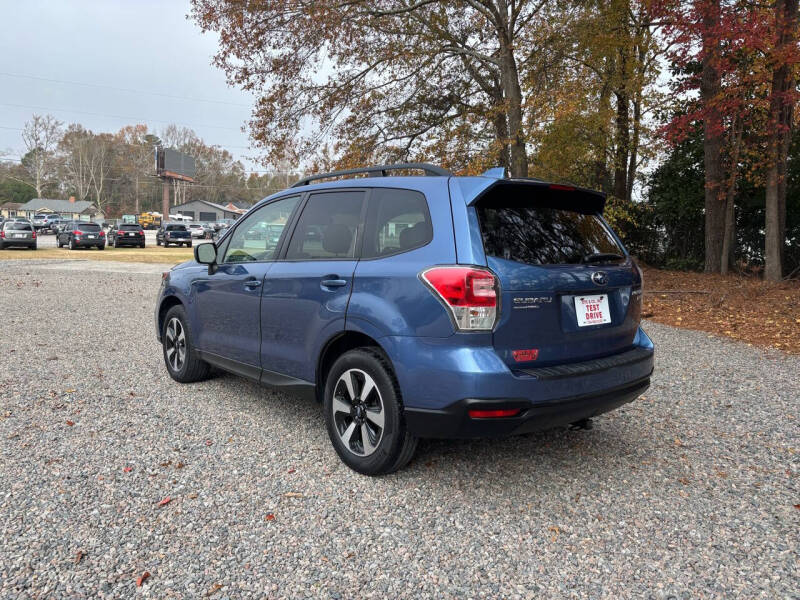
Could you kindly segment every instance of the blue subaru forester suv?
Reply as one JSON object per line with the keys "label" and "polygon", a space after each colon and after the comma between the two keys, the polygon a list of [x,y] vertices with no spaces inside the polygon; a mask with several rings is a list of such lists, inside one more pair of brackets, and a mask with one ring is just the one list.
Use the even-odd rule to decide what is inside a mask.
{"label": "blue subaru forester suv", "polygon": [[395,471],[409,462],[419,437],[460,438],[508,435],[579,422],[632,401],[647,389],[653,368],[653,344],[641,328],[642,273],[602,217],[605,197],[594,191],[528,179],[506,179],[498,168],[476,177],[457,177],[434,165],[402,163],[312,176],[256,204],[216,242],[197,245],[194,259],[165,273],[156,308],[156,326],[168,372],[178,383],[202,380],[216,367],[288,391],[304,393],[322,402],[328,436],[341,459],[357,472],[373,475]]}

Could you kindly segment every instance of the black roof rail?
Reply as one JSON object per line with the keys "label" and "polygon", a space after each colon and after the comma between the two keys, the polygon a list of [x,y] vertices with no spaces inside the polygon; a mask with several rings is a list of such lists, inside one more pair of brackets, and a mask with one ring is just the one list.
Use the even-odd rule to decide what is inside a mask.
{"label": "black roof rail", "polygon": [[313,175],[302,179],[298,181],[291,186],[293,188],[307,185],[316,180],[359,174],[367,174],[371,177],[386,177],[388,171],[399,170],[423,170],[427,176],[452,176],[451,172],[435,165],[424,163],[399,163],[390,165],[382,165],[352,169],[331,172]]}

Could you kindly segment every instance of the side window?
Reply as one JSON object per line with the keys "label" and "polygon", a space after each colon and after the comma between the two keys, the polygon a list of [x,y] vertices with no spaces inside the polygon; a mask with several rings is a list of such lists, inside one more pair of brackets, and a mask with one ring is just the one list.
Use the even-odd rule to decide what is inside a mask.
{"label": "side window", "polygon": [[247,216],[236,228],[230,237],[225,253],[224,263],[266,261],[274,259],[280,236],[299,200],[300,196],[293,196],[272,202],[256,210]]}
{"label": "side window", "polygon": [[371,258],[390,255],[418,248],[430,242],[433,234],[429,210],[424,194],[410,190],[382,188],[374,188],[370,200],[370,214],[366,231],[363,258]]}
{"label": "side window", "polygon": [[345,192],[328,192],[312,194],[309,198],[292,236],[285,259],[308,260],[350,258],[355,258],[358,228],[361,223],[363,202],[366,193],[358,190]]}

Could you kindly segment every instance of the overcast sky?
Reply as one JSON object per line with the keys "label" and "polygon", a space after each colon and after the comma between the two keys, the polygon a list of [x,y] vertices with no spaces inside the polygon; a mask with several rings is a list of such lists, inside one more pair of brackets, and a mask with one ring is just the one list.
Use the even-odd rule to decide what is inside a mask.
{"label": "overcast sky", "polygon": [[20,129],[33,113],[52,114],[65,123],[77,122],[94,131],[115,132],[126,124],[145,123],[158,134],[169,122],[189,126],[207,143],[220,145],[239,157],[252,156],[247,135],[240,130],[249,115],[253,100],[242,91],[227,86],[223,73],[209,63],[217,48],[217,35],[204,33],[186,16],[190,8],[188,0],[0,0],[0,154],[19,156],[24,152]]}

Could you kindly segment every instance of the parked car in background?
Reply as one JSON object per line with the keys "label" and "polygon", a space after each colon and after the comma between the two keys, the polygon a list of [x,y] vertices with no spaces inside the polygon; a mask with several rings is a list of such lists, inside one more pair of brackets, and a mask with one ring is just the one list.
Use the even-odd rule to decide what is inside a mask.
{"label": "parked car in background", "polygon": [[214,225],[215,229],[218,231],[225,229],[233,225],[236,221],[233,219],[222,219],[217,221]]}
{"label": "parked car in background", "polygon": [[205,236],[205,229],[201,223],[190,223],[187,228],[192,238],[203,239]]}
{"label": "parked car in background", "polygon": [[0,250],[12,247],[24,247],[35,250],[37,247],[37,234],[32,224],[26,221],[6,220],[0,226]]}
{"label": "parked car in background", "polygon": [[38,213],[40,214],[35,214],[32,220],[32,224],[36,231],[43,229],[48,227],[48,218],[52,216],[50,213]]}
{"label": "parked car in background", "polygon": [[204,222],[202,224],[204,231],[204,237],[207,239],[212,239],[216,231],[212,223]]}
{"label": "parked car in background", "polygon": [[[301,392],[320,401],[330,441],[343,462],[358,472],[373,475],[398,470],[412,458],[419,437],[462,438],[507,436],[572,423],[585,425],[586,420],[634,400],[648,388],[653,368],[654,346],[640,326],[642,303],[642,273],[602,216],[606,197],[599,192],[529,179],[507,179],[493,170],[481,177],[457,177],[438,167],[418,164],[381,166],[311,177],[262,201],[232,226],[218,243],[197,244],[192,260],[165,273],[155,312],[156,328],[168,373],[179,383],[207,378],[213,365],[281,389]],[[247,234],[289,216],[278,239],[253,239]],[[395,169],[422,169],[431,177],[388,176]],[[315,183],[316,179],[356,174],[371,176]]]}
{"label": "parked car in background", "polygon": [[129,224],[123,223],[112,226],[107,235],[107,243],[115,248],[126,246],[137,246],[141,248],[145,248],[145,236],[143,228],[137,224]]}
{"label": "parked car in background", "polygon": [[57,247],[61,248],[66,245],[71,249],[96,247],[100,250],[104,250],[106,243],[106,235],[98,223],[77,221],[69,221],[56,235],[56,239]]}
{"label": "parked car in background", "polygon": [[47,229],[41,231],[46,231],[53,234],[57,233],[60,228],[70,220],[58,215],[56,215],[49,219],[48,220]]}
{"label": "parked car in background", "polygon": [[181,223],[165,223],[159,228],[156,235],[156,243],[165,247],[169,247],[171,245],[191,247],[192,243],[191,235],[185,224]]}

